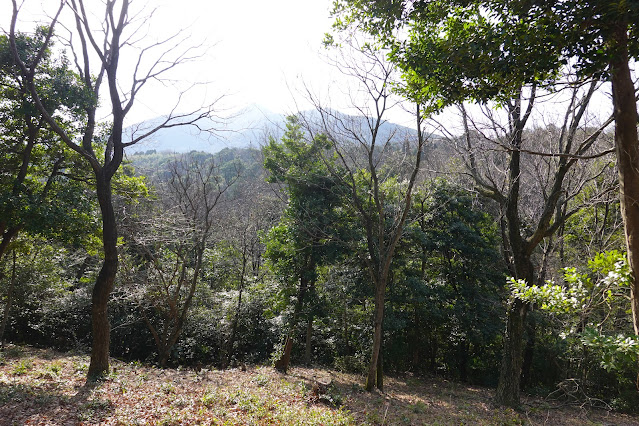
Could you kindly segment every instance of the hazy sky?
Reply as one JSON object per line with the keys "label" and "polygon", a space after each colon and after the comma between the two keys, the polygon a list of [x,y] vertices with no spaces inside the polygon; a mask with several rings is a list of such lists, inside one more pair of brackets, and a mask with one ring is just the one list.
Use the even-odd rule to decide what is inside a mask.
{"label": "hazy sky", "polygon": [[[223,107],[238,110],[253,103],[274,112],[287,113],[311,107],[301,92],[304,84],[327,100],[326,91],[331,90],[331,107],[344,110],[345,98],[341,92],[345,85],[344,78],[321,58],[328,53],[321,46],[324,34],[331,29],[330,11],[333,0],[132,0],[133,8],[142,9],[142,15],[147,15],[155,8],[155,13],[151,19],[146,41],[183,31],[190,38],[183,44],[192,45],[203,42],[210,46],[205,56],[198,61],[179,67],[173,76],[179,87],[196,82],[208,82],[191,91],[185,100],[183,109],[195,107],[225,94]],[[144,89],[126,121],[130,124],[168,113],[174,104],[177,92],[175,88],[157,84]],[[35,23],[48,21],[42,8],[56,8],[57,0],[17,0],[23,2],[19,28],[23,31],[32,31]],[[11,6],[10,0],[0,0],[0,28],[6,30],[9,25]],[[122,81],[127,78],[126,66],[135,63],[137,53],[128,49],[124,51]],[[408,115],[395,112],[387,116],[391,121],[413,127],[414,123]],[[85,0],[95,14],[103,12],[103,0]],[[593,104],[607,115],[610,103],[607,98]],[[543,117],[535,120],[544,123],[549,117]],[[106,109],[103,118],[108,118]]]}
{"label": "hazy sky", "polygon": [[299,85],[301,80],[329,84],[328,66],[320,60],[321,43],[324,33],[330,30],[331,21],[329,15],[331,0],[302,1],[298,0],[268,0],[213,1],[186,0],[182,1],[164,1],[160,16],[162,22],[166,22],[167,28],[172,27],[174,16],[179,16],[179,21],[190,26],[195,38],[206,37],[209,43],[213,44],[205,61],[197,66],[198,75],[195,79],[211,81],[210,90],[229,94],[228,103],[233,104],[257,103],[277,112],[288,112],[295,108],[291,94]]}
{"label": "hazy sky", "polygon": [[[188,33],[193,44],[204,41],[210,46],[205,57],[194,63],[182,66],[176,76],[187,82],[209,82],[194,91],[189,101],[197,105],[205,95],[210,100],[224,93],[226,107],[238,108],[251,103],[256,103],[275,112],[290,112],[296,109],[295,98],[302,109],[307,106],[297,93],[303,81],[315,87],[326,87],[331,85],[335,73],[320,59],[322,35],[330,30],[331,22],[329,14],[332,0],[242,0],[236,1],[178,0],[133,0],[133,6],[147,5],[145,11],[158,8],[151,21],[150,36],[170,35],[181,29]],[[143,92],[131,113],[131,122],[167,113],[171,107],[175,92],[157,85]],[[24,0],[20,17],[20,30],[31,31],[35,22],[46,22],[46,16],[41,10],[57,5],[55,0]],[[0,0],[0,27],[8,30],[11,1]],[[101,0],[89,0],[96,12],[101,10]],[[130,61],[136,58],[134,54],[125,58]]]}

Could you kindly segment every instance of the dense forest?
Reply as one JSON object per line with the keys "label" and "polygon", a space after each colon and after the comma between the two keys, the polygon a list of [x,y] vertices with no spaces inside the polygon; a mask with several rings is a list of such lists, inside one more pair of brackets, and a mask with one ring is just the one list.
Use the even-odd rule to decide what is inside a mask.
{"label": "dense forest", "polygon": [[[638,155],[635,89],[631,86],[634,137],[624,118],[622,65],[635,53],[633,10],[602,13],[587,41],[574,35],[584,11],[569,1],[550,15],[547,9],[496,2],[462,4],[442,16],[430,2],[380,2],[336,1],[334,34],[327,36],[327,50],[339,52],[335,64],[354,86],[350,112],[339,112],[309,92],[314,108],[288,116],[281,126],[266,126],[251,148],[227,148],[215,153],[126,149],[163,128],[200,125],[213,111],[209,108],[169,116],[148,126],[126,127],[124,119],[146,81],[180,64],[180,55],[135,74],[126,93],[116,64],[128,15],[108,1],[105,41],[95,41],[82,1],[73,2],[81,44],[77,51],[64,53],[53,22],[30,33],[16,31],[17,7],[9,34],[0,36],[0,341],[92,353],[87,379],[97,380],[109,372],[109,357],[170,367],[227,368],[251,364],[270,365],[285,374],[291,365],[321,366],[361,374],[365,390],[384,389],[384,375],[433,376],[496,388],[498,403],[517,407],[520,391],[543,396],[563,392],[567,398],[602,401],[621,411],[636,411],[639,406],[639,341],[637,337],[634,202]],[[396,107],[409,111],[415,123],[412,129],[391,124],[386,117]],[[612,89],[615,105],[612,115],[595,100]],[[111,109],[110,122],[97,121],[98,98]],[[372,40],[359,45],[349,34],[355,25]],[[498,35],[507,40],[494,52],[488,40]],[[559,18],[564,24],[558,34],[547,29]],[[604,46],[594,52],[585,48],[586,41]],[[517,30],[500,24],[519,19]],[[451,112],[448,124],[440,121],[443,110]],[[529,49],[545,52],[531,60]],[[494,22],[483,16],[494,8]]]}

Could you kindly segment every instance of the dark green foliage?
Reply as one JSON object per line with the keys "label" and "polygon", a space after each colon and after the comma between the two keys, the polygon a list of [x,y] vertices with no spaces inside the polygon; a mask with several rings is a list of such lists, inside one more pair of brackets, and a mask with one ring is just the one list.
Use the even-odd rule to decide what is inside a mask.
{"label": "dark green foliage", "polygon": [[[90,330],[90,295],[86,287],[76,288],[72,285],[74,281],[72,264],[74,253],[57,244],[53,244],[41,238],[27,238],[23,236],[15,242],[14,249],[18,252],[17,261],[17,278],[14,293],[13,308],[9,317],[6,333],[8,340],[49,346],[61,349],[71,349],[86,347]],[[0,280],[1,295],[5,295],[8,279]],[[3,265],[7,268],[11,265],[7,262]]]}
{"label": "dark green foliage", "polygon": [[[333,13],[336,18],[335,29],[342,30],[352,26],[371,35],[382,45],[391,51],[390,57],[403,71],[403,77],[407,84],[406,95],[427,102],[432,108],[437,109],[469,99],[480,101],[493,100],[507,100],[518,92],[520,87],[527,84],[552,84],[560,68],[571,61],[584,75],[606,76],[611,56],[615,54],[609,42],[619,22],[636,22],[639,17],[639,9],[633,2],[621,4],[609,1],[582,1],[570,0],[554,2],[458,1],[429,0],[417,2],[406,0],[337,0]],[[630,25],[629,45],[631,57],[639,53],[639,46],[636,26]]]}
{"label": "dark green foliage", "polygon": [[268,182],[284,184],[287,198],[287,206],[278,224],[270,229],[265,240],[266,247],[265,256],[280,283],[279,294],[280,309],[285,310],[289,327],[288,336],[283,343],[286,351],[276,360],[282,364],[281,370],[286,370],[291,354],[291,341],[301,318],[310,321],[318,312],[316,293],[317,267],[335,259],[343,246],[338,243],[338,211],[343,203],[341,196],[344,190],[336,176],[330,172],[325,155],[330,146],[323,135],[307,141],[297,118],[293,116],[287,118],[287,129],[280,142],[272,138],[263,150],[265,169],[270,172]]}
{"label": "dark green foliage", "polygon": [[366,266],[355,258],[346,257],[343,262],[324,269],[322,273],[322,296],[327,302],[327,314],[322,321],[327,327],[331,351],[330,355],[335,368],[346,371],[364,374],[368,366],[373,326],[371,319],[373,307],[371,301],[373,297],[373,291]]}
{"label": "dark green foliage", "polygon": [[473,205],[473,198],[470,194],[443,181],[435,181],[415,194],[411,222],[400,245],[389,286],[388,297],[390,301],[385,327],[388,337],[385,342],[386,360],[390,365],[419,372],[442,372],[465,381],[493,384],[503,318],[503,273],[492,219]]}
{"label": "dark green foliage", "polygon": [[[51,237],[61,240],[65,239],[77,243],[88,235],[95,232],[97,224],[92,212],[94,207],[86,184],[90,172],[80,159],[79,155],[66,147],[55,133],[50,130],[33,104],[22,77],[20,77],[9,48],[8,38],[0,35],[0,171],[0,229],[4,235],[3,240],[9,240],[12,230]],[[82,107],[92,100],[82,90],[65,57],[53,58],[49,48],[45,53],[36,83],[46,94],[43,101],[48,111],[63,114],[65,118],[60,120],[60,125],[72,131],[75,121],[82,116]],[[33,36],[18,34],[16,42],[20,54],[24,56],[33,55],[43,44],[47,28],[38,28]]]}

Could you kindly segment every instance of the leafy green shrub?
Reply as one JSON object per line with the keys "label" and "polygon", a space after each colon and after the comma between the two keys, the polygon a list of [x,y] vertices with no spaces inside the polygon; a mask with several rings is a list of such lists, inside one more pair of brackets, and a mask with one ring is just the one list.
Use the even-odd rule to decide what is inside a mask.
{"label": "leafy green shrub", "polygon": [[580,272],[573,268],[564,268],[564,279],[561,285],[549,282],[542,286],[528,286],[524,281],[510,279],[511,297],[526,301],[540,308],[549,317],[553,335],[564,351],[557,350],[555,356],[560,358],[565,373],[581,386],[579,398],[587,399],[596,398],[613,404],[619,409],[637,411],[639,400],[634,384],[639,356],[639,339],[634,334],[628,310],[629,273],[625,255],[615,250],[597,255],[588,262],[588,271]]}

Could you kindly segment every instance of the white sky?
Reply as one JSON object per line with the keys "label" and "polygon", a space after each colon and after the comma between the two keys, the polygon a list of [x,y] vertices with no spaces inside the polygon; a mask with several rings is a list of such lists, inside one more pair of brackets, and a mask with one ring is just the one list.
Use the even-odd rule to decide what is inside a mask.
{"label": "white sky", "polygon": [[[254,103],[274,112],[287,113],[310,107],[300,94],[304,82],[320,92],[335,85],[336,71],[320,58],[325,52],[321,44],[324,34],[330,30],[332,21],[329,14],[333,0],[225,0],[221,1],[187,0],[134,0],[133,6],[147,5],[145,11],[157,7],[157,11],[151,21],[150,36],[167,36],[181,30],[190,34],[193,45],[204,40],[210,47],[204,58],[176,69],[175,77],[184,83],[208,82],[192,92],[186,103],[190,106],[202,103],[204,97],[210,100],[225,94],[224,104],[227,109],[238,109]],[[127,121],[131,123],[169,113],[177,91],[157,86],[144,88]],[[58,2],[53,0],[18,0],[24,2],[20,15],[19,30],[32,31],[36,22],[47,22],[43,8],[55,8]],[[10,0],[0,0],[0,27],[7,31],[9,26],[11,5]],[[87,0],[87,4],[93,4],[97,13],[103,9],[100,0]],[[135,51],[130,54],[125,60],[137,59]]]}
{"label": "white sky", "polygon": [[[324,99],[329,99],[326,94],[331,91],[331,107],[345,110],[345,97],[340,98],[341,91],[346,85],[342,76],[322,59],[326,52],[321,43],[326,32],[330,31],[332,22],[330,16],[331,0],[131,0],[134,8],[144,7],[143,14],[158,8],[150,21],[149,39],[171,35],[181,30],[192,36],[187,43],[192,45],[204,41],[210,46],[205,56],[196,62],[184,65],[177,69],[173,77],[180,82],[178,86],[196,82],[208,82],[191,91],[183,103],[183,110],[191,110],[224,94],[223,107],[230,110],[238,110],[251,104],[256,104],[273,112],[290,113],[312,107],[302,94],[304,83]],[[177,93],[176,88],[153,85],[142,90],[126,122],[130,124],[168,113],[174,105]],[[47,8],[49,12],[59,4],[57,0],[17,0],[23,2],[19,30],[32,31],[37,22],[44,23],[48,21],[42,8]],[[0,0],[0,28],[7,30],[10,22],[11,4],[10,0]],[[412,119],[398,110],[388,116],[390,120],[403,125],[414,127]],[[102,0],[84,0],[96,14],[103,11]],[[137,51],[125,51],[123,68],[137,60]],[[595,105],[609,110],[609,100],[601,99]],[[122,77],[128,77],[124,71]]]}
{"label": "white sky", "polygon": [[175,1],[165,0],[159,10],[158,21],[170,31],[180,29],[174,23],[175,18],[191,31],[196,39],[206,38],[209,44],[213,44],[206,58],[193,68],[194,75],[188,76],[198,81],[210,81],[209,95],[228,94],[227,104],[232,107],[255,103],[277,112],[289,112],[294,110],[293,94],[301,79],[308,81],[327,81],[327,67],[319,58],[323,34],[330,30],[331,22],[329,15],[331,0],[302,1],[298,0],[252,0],[218,1],[184,0]]}

